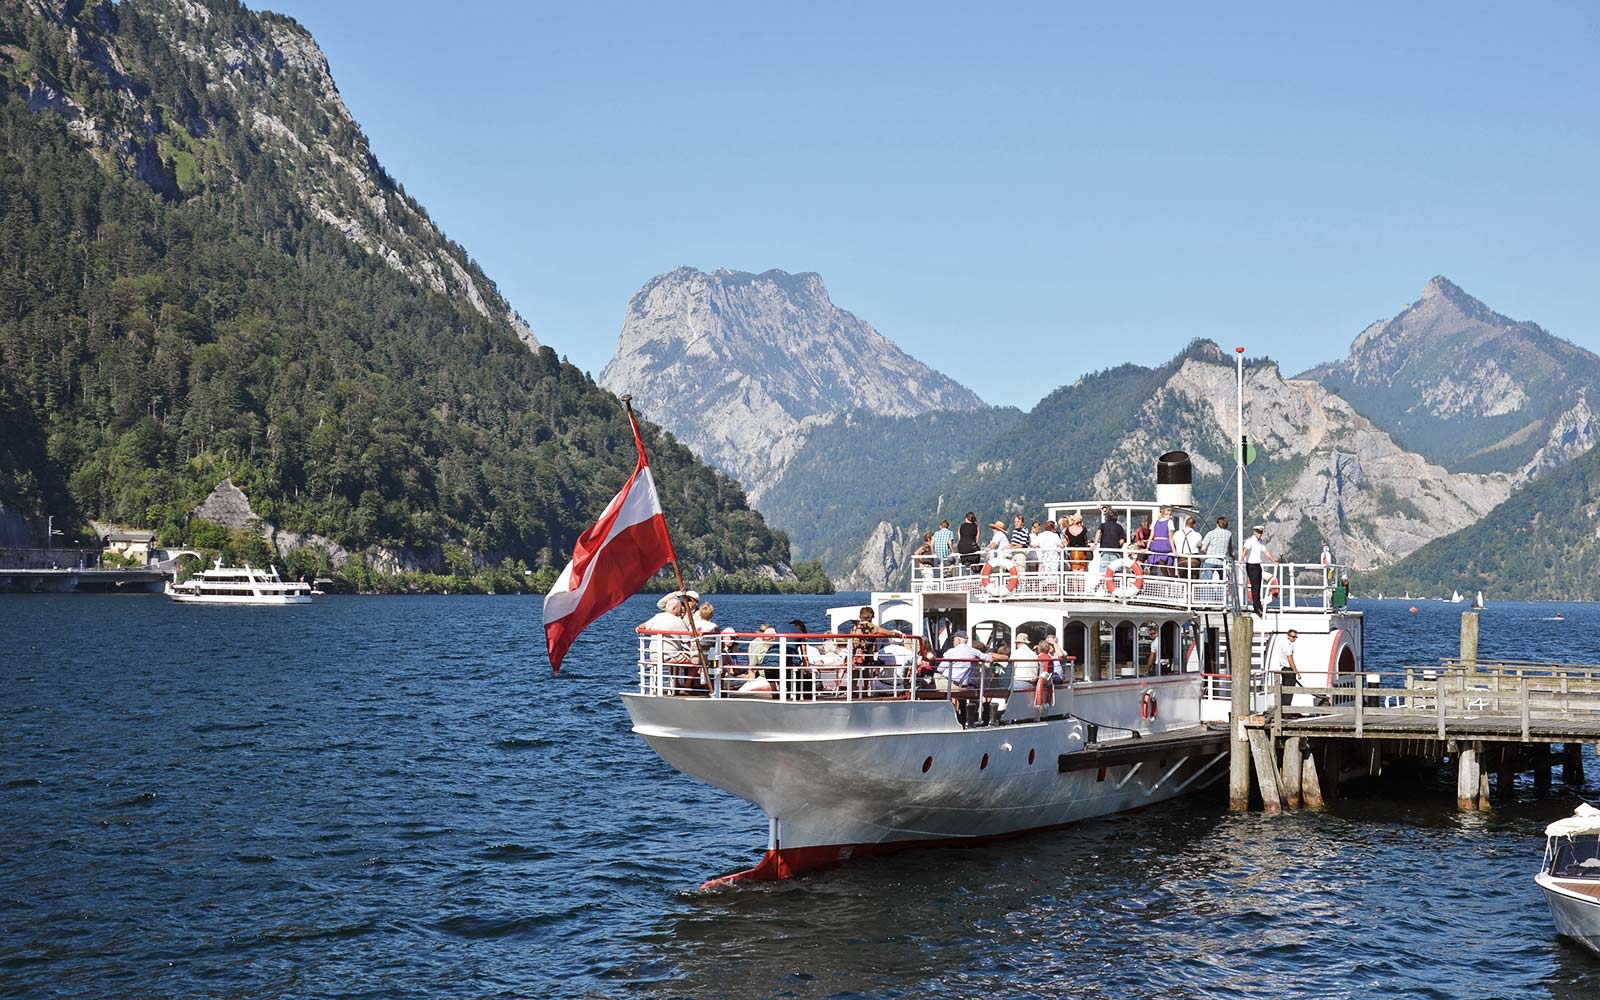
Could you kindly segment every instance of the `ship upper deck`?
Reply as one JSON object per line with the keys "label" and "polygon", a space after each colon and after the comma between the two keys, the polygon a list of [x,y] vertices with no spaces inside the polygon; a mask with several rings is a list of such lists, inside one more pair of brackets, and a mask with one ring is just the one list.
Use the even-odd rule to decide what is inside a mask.
{"label": "ship upper deck", "polygon": [[[910,583],[912,592],[962,594],[971,602],[1039,601],[1071,603],[1116,601],[1135,605],[1196,611],[1231,610],[1252,607],[1247,574],[1239,558],[1238,528],[1227,539],[1227,554],[1205,555],[1203,541],[1207,532],[1195,525],[1194,552],[1182,553],[1175,531],[1162,551],[1133,542],[1139,526],[1156,524],[1164,513],[1176,514],[1179,523],[1201,515],[1187,504],[1123,499],[1095,499],[1045,503],[1046,519],[1059,527],[1049,544],[1025,545],[984,543],[994,529],[979,527],[979,550],[963,554],[953,549],[943,558],[927,554],[914,555]],[[1342,609],[1348,590],[1337,586],[1348,568],[1336,563],[1284,561],[1263,564],[1262,606],[1282,611],[1328,611]],[[1115,549],[1100,550],[1096,544],[1102,522],[1115,516],[1128,543]],[[1081,523],[1085,533],[1074,541],[1067,531],[1069,523]]]}

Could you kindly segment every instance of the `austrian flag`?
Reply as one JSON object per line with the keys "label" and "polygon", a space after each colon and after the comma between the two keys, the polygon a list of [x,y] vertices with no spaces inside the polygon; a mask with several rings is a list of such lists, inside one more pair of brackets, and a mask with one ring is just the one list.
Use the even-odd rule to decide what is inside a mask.
{"label": "austrian flag", "polygon": [[549,660],[555,673],[580,631],[643,587],[660,569],[675,558],[664,517],[636,423],[633,427],[639,457],[636,469],[619,494],[614,497],[596,523],[578,538],[573,556],[546,597],[544,604],[544,626]]}

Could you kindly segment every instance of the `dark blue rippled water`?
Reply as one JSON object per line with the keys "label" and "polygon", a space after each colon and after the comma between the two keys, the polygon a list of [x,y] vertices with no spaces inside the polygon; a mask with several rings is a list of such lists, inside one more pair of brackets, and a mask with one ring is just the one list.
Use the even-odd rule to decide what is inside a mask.
{"label": "dark blue rippled water", "polygon": [[[630,732],[615,692],[629,680],[630,627],[653,609],[641,598],[590,630],[557,681],[542,658],[538,601],[518,598],[330,598],[296,609],[192,608],[152,597],[4,596],[0,611],[0,996],[441,997],[1600,997],[1600,961],[1557,939],[1531,877],[1540,856],[1542,825],[1574,804],[1560,785],[1542,801],[1526,786],[1512,807],[1490,815],[1457,816],[1449,787],[1418,795],[1351,796],[1325,814],[1231,816],[1199,798],[994,847],[927,851],[867,862],[779,885],[699,894],[702,879],[748,865],[765,845],[765,820],[756,808],[671,772]],[[1596,662],[1600,607],[1503,604],[1483,614],[1484,654]],[[1385,666],[1455,653],[1457,606],[1369,602],[1368,663]],[[719,597],[724,625],[786,619],[844,599]]]}

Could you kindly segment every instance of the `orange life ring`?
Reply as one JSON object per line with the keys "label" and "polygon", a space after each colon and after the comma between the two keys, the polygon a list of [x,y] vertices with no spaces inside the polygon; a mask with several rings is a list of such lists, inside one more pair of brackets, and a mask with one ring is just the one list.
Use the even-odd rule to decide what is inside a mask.
{"label": "orange life ring", "polygon": [[1047,702],[1047,690],[1048,692],[1048,703],[1054,705],[1053,677],[1042,669],[1036,683],[1034,703],[1036,708],[1042,708]]}
{"label": "orange life ring", "polygon": [[[1105,591],[1113,597],[1124,598],[1135,596],[1142,590],[1144,577],[1142,564],[1137,560],[1120,558],[1107,564],[1105,572]],[[1116,580],[1118,572],[1126,570],[1132,568],[1133,578],[1130,591],[1126,586],[1118,586]]]}
{"label": "orange life ring", "polygon": [[[1014,593],[1018,586],[1020,578],[1019,568],[1013,562],[1006,575],[1006,591]],[[986,562],[982,570],[980,578],[980,586],[987,590],[991,582],[993,571],[993,564]]]}
{"label": "orange life ring", "polygon": [[1152,691],[1147,689],[1143,694],[1141,699],[1140,712],[1141,719],[1150,720],[1154,720],[1157,716],[1158,707],[1156,699]]}
{"label": "orange life ring", "polygon": [[1281,593],[1281,589],[1277,576],[1274,574],[1268,576],[1263,583],[1263,589],[1267,594],[1269,600],[1279,600]]}

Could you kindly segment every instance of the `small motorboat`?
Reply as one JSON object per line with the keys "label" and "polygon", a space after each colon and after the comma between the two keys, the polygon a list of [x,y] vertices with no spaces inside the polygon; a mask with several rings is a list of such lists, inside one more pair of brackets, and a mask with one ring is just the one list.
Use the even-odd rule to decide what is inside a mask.
{"label": "small motorboat", "polygon": [[1547,842],[1543,867],[1534,879],[1543,892],[1550,907],[1558,934],[1570,938],[1600,956],[1600,810],[1584,802],[1579,805],[1573,816],[1555,821],[1546,827]]}

